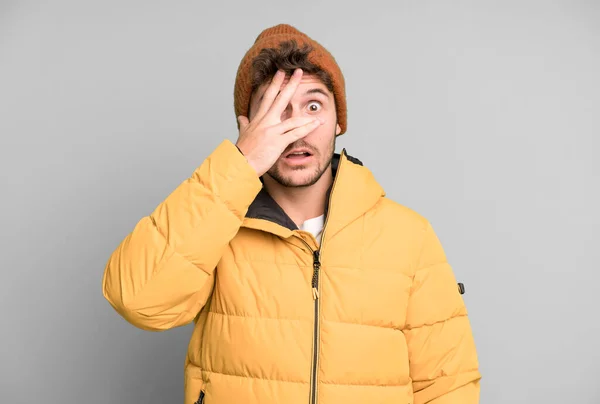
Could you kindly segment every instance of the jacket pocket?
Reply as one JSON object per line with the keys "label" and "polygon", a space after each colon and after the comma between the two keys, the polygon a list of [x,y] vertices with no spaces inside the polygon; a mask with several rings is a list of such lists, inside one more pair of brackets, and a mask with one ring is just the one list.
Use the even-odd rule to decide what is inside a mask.
{"label": "jacket pocket", "polygon": [[198,400],[193,404],[203,404],[205,395],[205,393],[202,389],[200,392],[200,394]]}

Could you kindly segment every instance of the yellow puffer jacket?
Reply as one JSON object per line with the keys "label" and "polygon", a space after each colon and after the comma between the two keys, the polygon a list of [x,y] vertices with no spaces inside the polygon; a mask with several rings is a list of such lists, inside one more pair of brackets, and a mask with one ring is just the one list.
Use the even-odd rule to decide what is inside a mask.
{"label": "yellow puffer jacket", "polygon": [[147,217],[142,218],[110,257],[103,278],[103,294],[117,312],[133,325],[146,330],[164,330],[196,322],[185,363],[185,404],[200,402],[207,404],[356,404],[373,403],[408,404],[478,404],[480,375],[476,350],[464,302],[442,248],[428,221],[408,208],[389,200],[369,170],[343,152],[334,159],[335,180],[331,190],[321,246],[310,233],[300,231],[263,189],[261,181],[234,144],[225,139],[206,160]]}

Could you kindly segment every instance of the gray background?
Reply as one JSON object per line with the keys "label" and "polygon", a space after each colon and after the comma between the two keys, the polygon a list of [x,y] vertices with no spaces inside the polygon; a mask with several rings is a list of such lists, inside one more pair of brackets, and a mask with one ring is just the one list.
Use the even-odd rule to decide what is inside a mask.
{"label": "gray background", "polygon": [[598,156],[600,127],[600,3],[591,1],[417,2],[326,2],[140,2],[21,2],[0,0],[0,213],[1,233],[0,403],[180,403],[183,395],[183,363],[191,326],[158,334],[137,330],[118,317],[101,295],[101,276],[110,253],[143,215],[149,214],[224,138],[237,139],[232,97],[233,81],[240,59],[262,29],[281,22],[294,24],[332,50],[346,76],[349,113],[348,132],[337,143],[370,166],[390,197],[420,212],[434,224],[459,280],[466,284],[466,295],[483,374],[481,403],[600,403],[598,286],[600,205]]}

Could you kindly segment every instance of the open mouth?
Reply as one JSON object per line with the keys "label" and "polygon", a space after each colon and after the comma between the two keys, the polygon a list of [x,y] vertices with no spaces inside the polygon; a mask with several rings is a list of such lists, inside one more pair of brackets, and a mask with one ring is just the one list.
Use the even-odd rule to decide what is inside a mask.
{"label": "open mouth", "polygon": [[296,166],[302,166],[309,163],[313,156],[313,155],[308,149],[304,148],[300,148],[291,151],[284,155],[284,161],[291,165]]}
{"label": "open mouth", "polygon": [[286,155],[286,158],[293,159],[299,159],[303,158],[310,157],[312,154],[306,151],[302,152],[293,152]]}

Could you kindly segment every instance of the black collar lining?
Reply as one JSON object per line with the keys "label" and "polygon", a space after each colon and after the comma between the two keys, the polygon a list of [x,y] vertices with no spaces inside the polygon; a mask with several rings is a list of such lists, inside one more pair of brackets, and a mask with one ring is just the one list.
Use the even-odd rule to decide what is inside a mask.
{"label": "black collar lining", "polygon": [[[298,226],[294,222],[276,202],[267,191],[264,186],[251,204],[245,217],[253,219],[261,219],[270,221],[282,226],[290,230],[297,230]],[[335,178],[341,157],[341,155],[336,153],[332,160],[332,165],[333,177]],[[327,216],[328,212],[329,201],[331,196],[332,186],[328,190],[326,200],[325,216]],[[349,161],[356,164],[362,165],[361,161],[353,157],[346,155],[345,150],[341,153],[344,153]]]}

